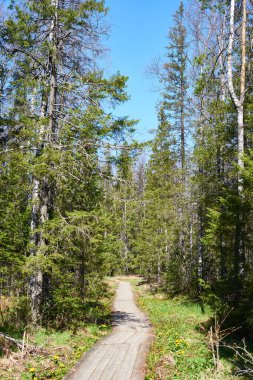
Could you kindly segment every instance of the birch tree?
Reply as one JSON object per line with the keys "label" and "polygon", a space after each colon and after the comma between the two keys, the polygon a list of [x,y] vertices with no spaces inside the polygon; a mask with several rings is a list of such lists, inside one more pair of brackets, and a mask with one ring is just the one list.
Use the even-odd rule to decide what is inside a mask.
{"label": "birch tree", "polygon": [[240,89],[238,97],[234,86],[233,75],[233,50],[235,39],[235,0],[231,0],[230,5],[230,29],[228,45],[228,65],[227,63],[228,71],[228,86],[231,98],[235,106],[237,111],[238,131],[238,164],[239,168],[238,189],[239,193],[241,193],[243,189],[243,186],[241,173],[244,167],[243,157],[244,153],[244,106],[246,87],[246,81],[245,83],[246,75],[246,35],[247,17],[246,0],[242,0],[242,9],[241,32],[241,62],[240,85]]}
{"label": "birch tree", "polygon": [[[228,46],[228,59],[227,63],[228,71],[228,86],[230,95],[237,112],[237,121],[238,125],[237,129],[238,145],[238,154],[237,158],[238,162],[238,192],[241,199],[243,195],[243,185],[242,172],[244,168],[244,142],[245,138],[244,123],[244,107],[246,87],[246,37],[247,13],[246,0],[242,1],[241,35],[241,61],[240,84],[240,88],[239,95],[236,94],[233,78],[233,50],[235,39],[235,0],[231,0],[230,5],[230,28]],[[244,253],[244,247],[242,227],[242,215],[240,210],[238,210],[238,219],[236,227],[235,266],[235,275],[243,275],[245,258]]]}

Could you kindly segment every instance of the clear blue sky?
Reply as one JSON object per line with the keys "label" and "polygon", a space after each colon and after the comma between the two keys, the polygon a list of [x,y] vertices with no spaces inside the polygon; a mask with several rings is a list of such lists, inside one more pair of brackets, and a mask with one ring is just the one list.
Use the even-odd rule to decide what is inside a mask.
{"label": "clear blue sky", "polygon": [[139,141],[150,139],[151,135],[147,131],[157,127],[156,111],[155,108],[159,98],[159,94],[154,92],[154,84],[150,78],[145,73],[148,67],[156,57],[164,55],[167,42],[167,36],[168,30],[172,23],[172,15],[179,6],[180,0],[107,0],[106,4],[110,8],[108,20],[111,25],[111,36],[106,43],[111,51],[107,69],[112,73],[119,70],[121,74],[129,77],[128,86],[128,92],[131,97],[129,101],[116,109],[115,114],[118,116],[129,116],[129,118],[140,119],[135,136]]}

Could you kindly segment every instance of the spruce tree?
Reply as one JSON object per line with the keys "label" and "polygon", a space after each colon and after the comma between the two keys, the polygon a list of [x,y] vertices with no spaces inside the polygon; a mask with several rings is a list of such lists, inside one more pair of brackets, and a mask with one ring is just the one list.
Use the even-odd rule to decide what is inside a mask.
{"label": "spruce tree", "polygon": [[184,23],[184,6],[182,1],[178,9],[173,17],[175,26],[171,27],[168,35],[169,43],[167,47],[166,61],[164,65],[164,73],[163,82],[164,88],[163,95],[165,111],[170,115],[175,138],[179,147],[179,153],[180,163],[182,170],[185,170],[186,162],[186,136],[188,124],[187,117],[189,115],[188,102],[188,96],[187,92],[189,87],[187,76],[187,32]]}
{"label": "spruce tree", "polygon": [[181,184],[177,182],[177,167],[176,169],[177,156],[175,152],[174,140],[172,136],[171,127],[166,116],[163,105],[162,104],[157,114],[159,123],[156,136],[152,145],[152,154],[147,168],[146,177],[146,182],[144,190],[145,214],[143,220],[137,246],[139,253],[139,264],[142,274],[152,283],[156,283],[160,286],[165,285],[166,269],[169,262],[173,260],[175,232],[175,225],[176,211],[175,207],[177,194],[176,196],[175,188]]}
{"label": "spruce tree", "polygon": [[[14,114],[14,123],[4,126],[10,138],[10,150],[15,143],[28,165],[26,173],[29,189],[26,206],[30,208],[30,238],[25,240],[30,291],[32,319],[35,324],[41,321],[46,307],[48,311],[53,303],[59,281],[55,281],[56,269],[61,264],[59,260],[55,262],[53,251],[53,233],[64,220],[66,224],[71,224],[74,230],[86,220],[92,224],[94,210],[99,214],[102,193],[100,180],[101,170],[98,151],[104,146],[106,136],[112,141],[124,134],[124,129],[131,129],[134,122],[123,118],[114,118],[109,109],[128,98],[125,89],[126,77],[119,74],[106,78],[97,61],[104,52],[100,42],[105,32],[103,24],[96,21],[106,15],[107,10],[102,1],[78,1],[73,3],[55,0],[41,1],[11,2],[11,12],[5,22],[1,31],[1,47],[6,57],[13,62],[12,75],[8,80],[12,85],[9,89],[7,110],[9,121]],[[79,269],[78,277],[84,281],[84,275],[90,271],[83,268],[80,237],[72,231],[68,236],[68,245],[62,246],[67,252],[70,248],[69,238],[72,242],[73,248],[77,253],[75,264]],[[92,260],[94,254],[94,245],[86,243],[86,247],[90,247],[88,255],[91,259],[87,263],[93,273]],[[91,213],[90,219],[86,213]],[[69,275],[74,269],[69,269]]]}

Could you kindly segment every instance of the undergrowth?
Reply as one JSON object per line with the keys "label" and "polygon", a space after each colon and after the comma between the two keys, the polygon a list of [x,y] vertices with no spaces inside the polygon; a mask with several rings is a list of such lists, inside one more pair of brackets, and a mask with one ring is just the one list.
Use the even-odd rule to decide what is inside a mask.
{"label": "undergrowth", "polygon": [[[86,352],[100,339],[107,335],[111,330],[110,315],[115,286],[111,282],[110,290],[101,301],[101,308],[95,310],[96,318],[94,322],[80,321],[79,324],[69,325],[67,329],[41,328],[34,329],[29,326],[26,330],[27,333],[25,339],[28,343],[28,347],[35,347],[34,352],[26,352],[22,354],[21,350],[11,346],[2,351],[2,355],[0,359],[0,380],[44,380],[48,379],[55,380],[61,380],[77,362],[85,352]],[[21,340],[24,331],[17,331],[5,329],[5,333],[17,339]]]}
{"label": "undergrowth", "polygon": [[19,352],[12,352],[9,357],[5,357],[0,360],[0,378],[4,380],[46,380],[44,379],[60,380],[80,358],[81,356],[93,346],[96,341],[106,335],[111,328],[106,325],[98,325],[92,324],[81,328],[75,333],[69,330],[60,332],[43,329],[39,329],[31,335],[31,339],[41,348],[41,353],[33,355],[28,355],[22,358]]}

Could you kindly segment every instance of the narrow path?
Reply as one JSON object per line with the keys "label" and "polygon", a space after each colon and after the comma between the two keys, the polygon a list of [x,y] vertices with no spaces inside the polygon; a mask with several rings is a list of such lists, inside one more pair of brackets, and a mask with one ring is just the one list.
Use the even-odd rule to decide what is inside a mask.
{"label": "narrow path", "polygon": [[93,349],[87,353],[64,380],[143,380],[146,355],[151,339],[151,325],[145,316],[137,307],[134,301],[133,294],[130,283],[123,281],[119,281],[119,285],[117,291],[113,309],[113,333],[95,345]]}

